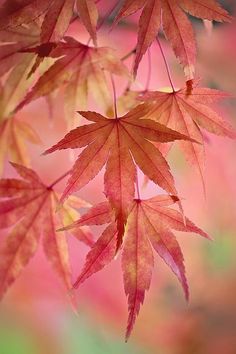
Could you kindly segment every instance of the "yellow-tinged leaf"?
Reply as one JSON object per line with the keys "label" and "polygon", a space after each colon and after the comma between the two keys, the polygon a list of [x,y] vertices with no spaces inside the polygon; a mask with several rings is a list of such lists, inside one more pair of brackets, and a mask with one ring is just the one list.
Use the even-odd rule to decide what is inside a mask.
{"label": "yellow-tinged leaf", "polygon": [[2,174],[3,170],[4,163],[7,157],[10,161],[29,166],[30,164],[30,160],[26,146],[26,142],[29,142],[33,144],[41,144],[40,139],[36,133],[29,124],[13,117],[3,121],[0,125],[0,174]]}

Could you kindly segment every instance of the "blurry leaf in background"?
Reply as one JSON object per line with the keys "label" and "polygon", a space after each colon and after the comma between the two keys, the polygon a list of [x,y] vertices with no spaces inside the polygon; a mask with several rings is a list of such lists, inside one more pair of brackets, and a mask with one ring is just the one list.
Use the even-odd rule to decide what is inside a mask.
{"label": "blurry leaf in background", "polygon": [[218,230],[215,233],[215,239],[213,243],[209,245],[205,244],[203,247],[204,252],[206,256],[208,267],[212,268],[213,272],[226,272],[232,270],[232,266],[236,266],[236,262],[234,260],[234,250],[235,244],[233,241],[234,235],[227,232],[222,231],[220,234]]}
{"label": "blurry leaf in background", "polygon": [[26,142],[30,142],[31,144],[35,144],[40,145],[41,141],[37,134],[30,125],[13,117],[5,120],[0,124],[0,175],[2,174],[4,165],[4,161],[8,158],[11,162],[15,162],[26,166],[30,166],[30,159],[26,145]]}
{"label": "blurry leaf in background", "polygon": [[[71,319],[67,322],[67,326],[66,337],[64,342],[68,346],[64,354],[72,354],[76,353],[83,354],[94,354],[92,353],[101,354],[119,354],[123,353],[136,354],[148,354],[145,349],[141,346],[137,346],[137,344],[129,343],[124,342],[119,335],[115,336],[109,329],[107,325],[102,328],[98,329],[98,325],[94,324],[94,320],[92,318],[88,318],[88,314],[80,314],[78,318]],[[160,352],[157,350],[156,354]]]}

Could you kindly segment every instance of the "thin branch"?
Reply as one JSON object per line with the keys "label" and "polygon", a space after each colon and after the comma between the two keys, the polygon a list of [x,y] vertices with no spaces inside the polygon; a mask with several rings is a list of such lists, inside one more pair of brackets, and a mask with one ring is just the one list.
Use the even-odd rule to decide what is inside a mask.
{"label": "thin branch", "polygon": [[158,37],[157,35],[156,40],[158,45],[164,61],[166,69],[170,84],[172,88],[173,92],[175,92],[175,90],[173,82],[171,76],[170,71],[165,55],[162,47],[160,42],[158,38]]}

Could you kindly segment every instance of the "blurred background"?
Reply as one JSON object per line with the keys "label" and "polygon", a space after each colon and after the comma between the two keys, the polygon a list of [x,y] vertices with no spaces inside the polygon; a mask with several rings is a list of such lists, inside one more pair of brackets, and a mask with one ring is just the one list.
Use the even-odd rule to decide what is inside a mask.
{"label": "blurred background", "polygon": [[[177,281],[164,264],[156,257],[151,287],[147,295],[129,342],[123,342],[127,318],[127,306],[124,291],[119,257],[101,272],[87,281],[76,293],[77,313],[73,310],[69,296],[47,262],[45,257],[40,249],[0,304],[0,354],[7,354],[152,354],[236,354],[236,178],[236,143],[226,138],[215,137],[207,134],[206,161],[206,198],[204,197],[199,177],[185,161],[177,148],[170,152],[169,159],[179,192],[182,197],[186,215],[213,237],[213,243],[190,234],[177,233],[185,258],[185,263],[190,289],[190,302],[186,303],[181,289]],[[214,24],[211,32],[199,21],[192,19],[196,33],[198,46],[198,60],[197,75],[201,80],[201,85],[224,90],[235,95],[236,89],[236,23],[228,25]],[[60,92],[52,98],[53,111],[49,119],[48,108],[45,99],[39,99],[19,112],[19,116],[34,127],[43,142],[42,146],[29,146],[33,169],[37,171],[44,181],[52,181],[69,169],[74,158],[65,151],[44,157],[40,156],[43,150],[51,145],[64,135],[67,128],[63,115]],[[128,24],[121,26],[108,35],[108,27],[104,26],[100,34],[101,43],[116,47],[120,55],[126,54],[136,44],[135,22],[139,15],[130,18]],[[163,61],[157,46],[153,44],[151,51],[152,68],[149,89],[165,88],[169,85]],[[72,238],[69,240],[74,280],[81,270],[88,248]],[[78,195],[88,201],[94,203],[103,199],[102,173],[97,178],[82,190]],[[163,47],[169,63],[176,87],[184,84],[183,73],[166,41],[161,37]],[[217,108],[236,128],[236,100],[228,99]],[[146,55],[140,66],[137,79],[138,83],[134,88],[139,90],[145,87],[148,68],[148,59]],[[88,36],[82,27],[75,23],[69,32],[86,43]],[[157,193],[157,188],[150,183],[142,192],[143,197]],[[236,6],[234,1],[220,1],[234,15]],[[125,83],[120,79],[116,79],[118,93],[122,93]],[[12,174],[10,167],[6,164],[4,175],[8,176]],[[89,107],[102,111],[92,100]],[[126,61],[128,66],[132,66],[132,57]],[[63,190],[63,182],[58,186],[58,190]],[[106,6],[107,1],[103,0],[100,6]],[[95,234],[100,232],[94,229]]]}

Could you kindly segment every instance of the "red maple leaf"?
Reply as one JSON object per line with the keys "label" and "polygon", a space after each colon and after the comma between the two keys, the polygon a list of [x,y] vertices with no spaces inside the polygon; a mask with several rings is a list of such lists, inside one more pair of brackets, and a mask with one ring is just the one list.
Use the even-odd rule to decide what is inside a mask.
{"label": "red maple leaf", "polygon": [[60,41],[63,37],[68,28],[73,15],[73,11],[76,5],[81,20],[87,29],[96,45],[96,27],[98,15],[95,3],[93,0],[35,0],[23,0],[19,1],[11,0],[7,0],[1,5],[0,14],[1,21],[0,26],[0,30],[13,29],[24,24],[28,24],[34,21],[37,21],[41,18],[43,18],[40,36],[40,42],[44,43],[52,41],[55,42]]}
{"label": "red maple leaf", "polygon": [[[52,186],[47,186],[43,184],[36,173],[32,170],[18,164],[12,163],[13,166],[22,179],[0,179],[0,229],[8,228],[13,226],[0,253],[0,298],[14,281],[35,253],[37,249],[40,237],[43,236],[43,241],[44,252],[55,270],[60,276],[64,282],[67,288],[71,289],[71,272],[70,268],[67,241],[65,235],[56,233],[57,226],[63,226],[64,221],[71,223],[76,215],[74,209],[72,213],[71,201],[61,209],[59,213],[55,214],[55,208],[58,198]],[[75,236],[86,243],[92,245],[91,234],[82,228],[75,233]],[[81,207],[88,207],[88,204],[80,200],[75,203],[72,199],[72,206]]]}
{"label": "red maple leaf", "polygon": [[188,87],[186,88],[169,92],[163,92],[159,91],[147,92],[140,99],[153,105],[147,117],[148,118],[153,119],[164,125],[196,140],[202,144],[195,144],[190,141],[180,141],[180,145],[188,161],[195,166],[199,172],[204,185],[204,141],[200,127],[203,128],[209,132],[217,135],[224,136],[234,139],[236,138],[236,132],[231,125],[216,112],[211,107],[212,104],[222,99],[229,97],[227,93],[212,89],[199,87],[192,87],[190,95]]}
{"label": "red maple leaf", "polygon": [[[144,300],[145,293],[150,287],[153,264],[153,248],[157,253],[176,275],[182,286],[187,300],[189,293],[185,272],[184,261],[180,247],[174,235],[171,230],[196,233],[204,237],[209,238],[207,234],[196,226],[187,217],[184,224],[181,213],[176,210],[169,207],[179,199],[173,196],[161,195],[149,199],[145,200],[134,200],[131,205],[128,214],[127,224],[125,228],[124,241],[122,248],[122,266],[125,291],[128,298],[129,315],[126,335],[126,339],[128,339],[139,311],[140,307]],[[109,224],[87,255],[85,264],[79,276],[73,286],[76,288],[83,282],[92,275],[102,269],[113,259],[116,254],[116,241],[117,231],[112,210],[107,202],[103,202],[93,207],[77,221],[64,229],[71,229],[87,225],[101,225],[109,222]]]}
{"label": "red maple leaf", "polygon": [[190,22],[184,11],[192,15],[203,19],[229,22],[231,19],[227,12],[214,0],[130,0],[126,0],[115,19],[115,23],[143,8],[139,23],[138,37],[136,55],[134,66],[134,74],[136,75],[139,64],[143,56],[156,37],[162,25],[165,35],[170,42],[176,55],[180,62],[184,67],[187,78],[193,79],[196,53],[195,36]]}

